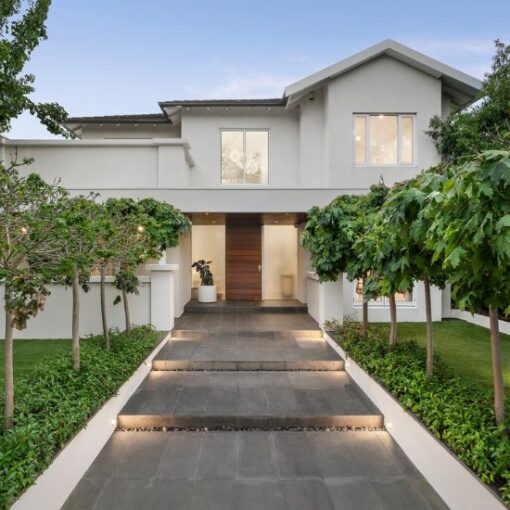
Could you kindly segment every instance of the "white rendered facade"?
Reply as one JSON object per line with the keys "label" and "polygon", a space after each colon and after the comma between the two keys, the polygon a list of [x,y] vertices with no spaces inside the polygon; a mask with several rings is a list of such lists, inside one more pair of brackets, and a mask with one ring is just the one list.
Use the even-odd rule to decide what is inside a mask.
{"label": "white rendered facade", "polygon": [[[79,140],[2,140],[0,157],[5,160],[17,152],[17,158],[28,157],[35,159],[28,171],[36,171],[47,180],[57,179],[75,195],[97,190],[102,198],[125,196],[137,198],[150,197],[167,201],[187,213],[205,215],[222,214],[225,221],[229,214],[262,213],[266,225],[277,223],[287,214],[304,214],[312,207],[325,205],[338,195],[348,193],[362,194],[382,178],[387,185],[406,179],[437,163],[438,157],[431,139],[425,132],[433,115],[445,115],[453,106],[470,103],[481,86],[479,81],[392,41],[383,42],[288,87],[281,99],[253,100],[172,101],[159,103],[163,114],[108,117],[71,118],[68,125],[79,134]],[[355,120],[357,116],[407,117],[412,119],[412,161],[401,164],[356,164]],[[222,184],[222,152],[221,133],[226,130],[249,130],[268,131],[267,182],[262,184]],[[191,262],[192,247],[190,234],[179,247],[168,252],[167,262],[181,265],[175,276],[175,312],[178,317],[191,295],[191,275],[187,267]],[[297,246],[293,297],[307,303],[311,291],[307,276],[311,270],[306,252]],[[418,283],[412,302],[401,306],[401,320],[424,320],[422,288]],[[343,284],[343,313],[358,314],[353,285],[345,280]],[[387,320],[387,307],[379,304],[373,306],[372,320]],[[434,320],[441,320],[441,296],[439,290],[434,290],[437,306],[433,310]],[[267,295],[276,296],[273,288]],[[294,239],[299,240],[300,227]]]}

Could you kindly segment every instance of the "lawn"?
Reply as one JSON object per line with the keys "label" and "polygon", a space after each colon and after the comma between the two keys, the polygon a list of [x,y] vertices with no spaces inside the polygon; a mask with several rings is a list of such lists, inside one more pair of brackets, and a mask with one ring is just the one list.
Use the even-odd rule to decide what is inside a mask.
{"label": "lawn", "polygon": [[[492,374],[489,330],[458,319],[448,319],[441,322],[435,322],[433,326],[435,347],[435,351],[452,367],[459,376],[476,383],[492,388]],[[403,339],[410,338],[416,339],[420,345],[425,345],[425,323],[398,323],[398,337]],[[503,364],[505,388],[510,392],[510,336],[501,334],[501,355]]]}
{"label": "lawn", "polygon": [[[70,355],[71,345],[71,341],[66,339],[55,339],[31,340],[14,340],[14,373],[15,379],[27,374],[42,361],[49,358],[58,353],[68,350]],[[4,340],[0,340],[0,387],[4,387]]]}

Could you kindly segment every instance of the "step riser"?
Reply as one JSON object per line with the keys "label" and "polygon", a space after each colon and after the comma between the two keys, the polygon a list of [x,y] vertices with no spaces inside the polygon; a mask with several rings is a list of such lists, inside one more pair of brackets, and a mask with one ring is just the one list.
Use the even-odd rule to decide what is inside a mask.
{"label": "step riser", "polygon": [[205,306],[203,307],[185,307],[184,312],[192,314],[201,314],[205,313],[210,314],[219,314],[242,313],[283,313],[287,314],[296,313],[302,314],[303,313],[308,313],[308,309],[306,306],[300,307],[251,307],[247,306],[235,307],[230,307],[227,309],[213,306],[209,307]]}
{"label": "step riser", "polygon": [[328,428],[338,428],[342,427],[357,428],[365,427],[372,428],[382,428],[384,424],[383,415],[350,415],[328,416],[298,417],[252,416],[248,417],[238,416],[176,416],[154,415],[118,415],[118,428],[125,429],[176,428],[249,428],[259,429],[278,428],[303,428],[307,427]]}
{"label": "step riser", "polygon": [[152,369],[156,371],[173,371],[177,370],[192,371],[308,371],[344,371],[344,361],[269,361],[265,362],[257,361],[207,361],[153,360],[152,365]]}
{"label": "step riser", "polygon": [[[251,336],[255,338],[260,337],[270,336],[274,333],[288,335],[289,338],[323,338],[323,334],[322,330],[285,330],[281,331],[268,332],[260,331],[239,331],[233,334],[235,336]],[[190,339],[197,340],[218,338],[218,331],[198,330],[173,330],[171,334],[171,339],[185,340]]]}

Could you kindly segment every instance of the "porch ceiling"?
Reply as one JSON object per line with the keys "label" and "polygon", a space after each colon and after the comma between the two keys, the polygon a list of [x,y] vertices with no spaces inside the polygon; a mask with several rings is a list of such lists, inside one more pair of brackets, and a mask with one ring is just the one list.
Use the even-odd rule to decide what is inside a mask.
{"label": "porch ceiling", "polygon": [[229,224],[249,224],[272,225],[276,224],[287,225],[296,225],[306,221],[307,213],[192,213],[188,215],[194,225],[207,225],[216,224],[220,225]]}

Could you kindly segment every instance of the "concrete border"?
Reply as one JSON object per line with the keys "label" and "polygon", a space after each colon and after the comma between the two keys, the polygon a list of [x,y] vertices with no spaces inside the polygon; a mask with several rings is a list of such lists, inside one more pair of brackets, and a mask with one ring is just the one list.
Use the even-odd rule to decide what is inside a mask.
{"label": "concrete border", "polygon": [[50,465],[37,479],[34,484],[27,489],[12,506],[12,510],[55,510],[61,507],[111,436],[117,427],[117,415],[147,375],[151,370],[152,360],[170,337],[170,333],[165,336],[128,380],[121,387],[116,395],[108,400],[54,459]]}
{"label": "concrete border", "polygon": [[490,488],[483,484],[474,473],[461,462],[448,448],[439,441],[411,414],[401,407],[399,403],[391,394],[372,378],[351,359],[346,354],[344,350],[325,332],[325,339],[331,346],[345,361],[345,369],[350,376],[360,387],[384,415],[385,425],[388,431],[417,468],[445,502],[453,510],[504,510],[506,507]]}
{"label": "concrete border", "polygon": [[[489,317],[481,314],[473,314],[469,312],[456,309],[452,309],[449,318],[454,318],[462,320],[488,329],[490,328],[489,321]],[[510,335],[510,322],[502,320],[499,320],[499,331],[505,334]]]}

